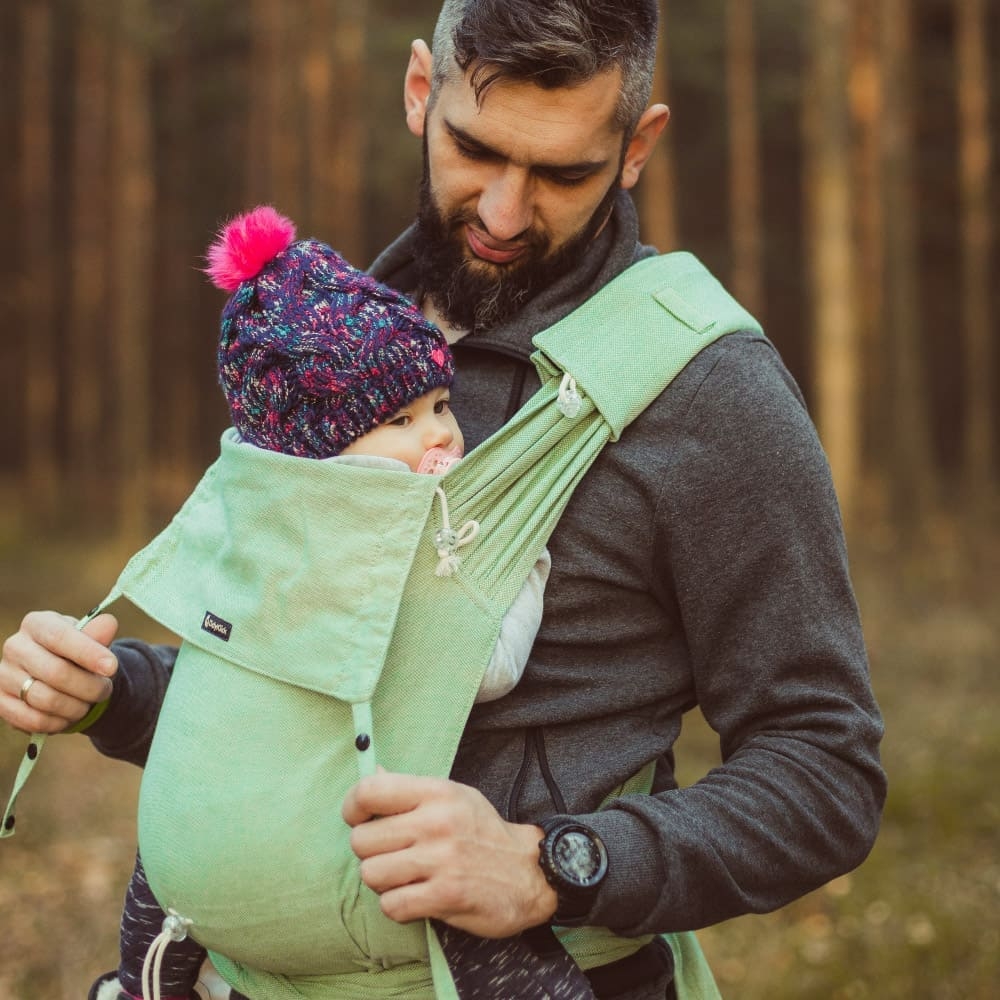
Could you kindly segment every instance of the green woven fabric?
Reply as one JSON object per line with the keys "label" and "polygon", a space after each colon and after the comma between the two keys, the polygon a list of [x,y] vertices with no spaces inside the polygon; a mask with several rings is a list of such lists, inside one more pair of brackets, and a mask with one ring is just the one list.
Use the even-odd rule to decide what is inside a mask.
{"label": "green woven fabric", "polygon": [[[169,527],[130,561],[105,603],[124,596],[183,639],[142,782],[139,815],[140,847],[149,881],[161,903],[193,921],[192,934],[209,948],[227,981],[256,1000],[454,996],[453,985],[425,924],[400,926],[382,917],[376,897],[361,884],[339,808],[348,787],[378,764],[390,770],[446,777],[505,614],[541,551],[578,481],[608,440],[615,439],[704,345],[734,329],[760,329],[693,257],[678,253],[639,262],[574,314],[534,338],[542,388],[513,420],[441,478],[284,456],[242,445],[227,431],[218,458]],[[481,526],[454,576],[439,576],[435,532],[449,524],[455,530],[472,518]],[[604,932],[574,933],[566,943],[588,966],[613,960],[637,945]],[[568,372],[582,398],[578,413],[563,406]],[[28,774],[22,767],[8,811]]]}

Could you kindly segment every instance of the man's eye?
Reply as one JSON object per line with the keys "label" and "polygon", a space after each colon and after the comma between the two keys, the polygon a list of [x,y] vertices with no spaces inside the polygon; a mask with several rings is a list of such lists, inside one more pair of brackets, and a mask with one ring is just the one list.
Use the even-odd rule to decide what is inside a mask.
{"label": "man's eye", "polygon": [[489,160],[493,154],[479,146],[467,144],[456,139],[455,144],[460,155],[468,159],[480,161]]}
{"label": "man's eye", "polygon": [[587,181],[591,175],[589,172],[570,172],[570,173],[554,171],[549,171],[544,174],[548,180],[560,186],[569,187],[579,186]]}

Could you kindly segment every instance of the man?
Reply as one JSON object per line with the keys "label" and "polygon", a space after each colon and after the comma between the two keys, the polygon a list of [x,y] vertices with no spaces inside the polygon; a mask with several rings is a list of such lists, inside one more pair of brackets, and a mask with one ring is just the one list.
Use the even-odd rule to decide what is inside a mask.
{"label": "man", "polygon": [[[484,937],[503,938],[549,922],[602,926],[628,938],[694,928],[783,905],[861,863],[873,844],[886,787],[877,752],[881,734],[829,471],[797,388],[768,342],[736,332],[708,346],[597,461],[576,491],[550,542],[553,561],[544,620],[522,683],[509,697],[473,709],[449,781],[380,773],[357,784],[343,806],[365,882],[380,894],[384,913],[399,922],[429,917]],[[373,264],[373,275],[415,296],[453,342],[458,371],[453,401],[471,448],[497,429],[536,389],[530,340],[653,249],[641,245],[630,195],[669,115],[664,105],[648,105],[656,40],[656,3],[516,0],[445,0],[431,49],[415,41],[405,79],[406,124],[424,143],[425,165],[418,220]],[[110,707],[89,733],[100,751],[142,763],[174,652],[131,641],[106,649],[116,626],[102,615],[82,635],[62,616],[37,612],[7,641],[0,669],[0,717],[26,731],[56,732],[79,719],[112,690]],[[683,713],[697,704],[720,737],[723,763],[690,789],[675,787],[672,749]],[[591,975],[598,996],[670,996],[671,968],[653,943]],[[592,883],[574,891],[566,872],[539,864],[541,839],[561,837]],[[652,795],[618,795],[622,785],[652,760],[657,763]]]}

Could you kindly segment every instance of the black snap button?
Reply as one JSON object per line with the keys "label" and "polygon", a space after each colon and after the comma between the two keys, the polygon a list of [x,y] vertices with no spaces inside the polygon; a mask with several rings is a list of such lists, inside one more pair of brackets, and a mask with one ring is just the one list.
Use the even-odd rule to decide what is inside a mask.
{"label": "black snap button", "polygon": [[370,735],[362,733],[357,736],[355,742],[356,748],[360,751],[366,751],[371,745]]}
{"label": "black snap button", "polygon": [[35,760],[38,755],[38,748],[36,744],[30,743],[27,748],[26,752],[27,756],[30,760]]}
{"label": "black snap button", "polygon": [[6,818],[5,825],[5,830],[9,831],[14,828],[15,822],[15,815],[10,815]]}

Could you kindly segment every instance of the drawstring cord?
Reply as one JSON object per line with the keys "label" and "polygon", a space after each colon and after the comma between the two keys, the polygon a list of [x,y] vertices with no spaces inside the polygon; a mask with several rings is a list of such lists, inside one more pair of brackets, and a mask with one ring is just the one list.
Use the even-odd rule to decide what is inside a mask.
{"label": "drawstring cord", "polygon": [[582,406],[582,400],[577,388],[576,380],[567,372],[562,379],[558,395],[557,406],[561,413],[568,418],[575,418],[579,413]]}
{"label": "drawstring cord", "polygon": [[439,577],[450,577],[458,570],[461,560],[457,550],[472,541],[478,534],[480,526],[476,520],[469,520],[456,532],[450,524],[446,495],[441,487],[436,487],[435,491],[439,498],[442,510],[442,527],[434,534],[434,543],[439,559],[435,574]]}
{"label": "drawstring cord", "polygon": [[[170,943],[185,940],[192,921],[179,915],[172,909],[168,909],[161,931],[153,941],[145,958],[142,969],[142,978],[143,1000],[161,1000],[160,981],[160,973],[165,952]],[[152,971],[152,984],[150,980],[150,971]]]}

